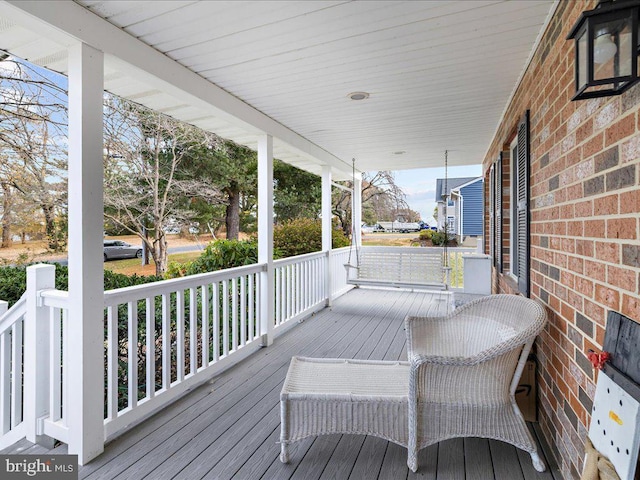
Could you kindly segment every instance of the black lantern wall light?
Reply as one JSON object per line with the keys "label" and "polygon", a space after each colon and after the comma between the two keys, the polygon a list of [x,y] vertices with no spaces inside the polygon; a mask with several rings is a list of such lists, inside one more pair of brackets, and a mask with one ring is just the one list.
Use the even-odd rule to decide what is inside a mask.
{"label": "black lantern wall light", "polygon": [[568,36],[568,40],[573,39],[575,43],[575,79],[576,93],[571,100],[579,100],[620,94],[638,81],[638,18],[640,10],[640,0],[603,0],[595,9],[583,12]]}

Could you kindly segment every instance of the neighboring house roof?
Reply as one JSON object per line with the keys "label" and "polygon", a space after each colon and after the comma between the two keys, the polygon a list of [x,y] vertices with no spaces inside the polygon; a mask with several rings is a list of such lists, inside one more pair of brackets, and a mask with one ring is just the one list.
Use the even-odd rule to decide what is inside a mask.
{"label": "neighboring house roof", "polygon": [[458,188],[475,180],[483,179],[480,177],[463,177],[459,178],[451,178],[446,180],[446,186],[450,192],[445,192],[445,178],[437,179],[436,190],[436,194],[435,198],[438,202],[442,201],[443,195],[448,194],[453,190]]}

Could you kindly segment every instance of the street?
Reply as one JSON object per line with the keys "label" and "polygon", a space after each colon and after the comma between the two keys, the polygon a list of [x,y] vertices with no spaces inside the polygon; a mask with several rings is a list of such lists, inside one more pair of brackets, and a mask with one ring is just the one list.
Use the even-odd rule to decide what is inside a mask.
{"label": "street", "polygon": [[[181,246],[175,247],[168,247],[168,254],[191,252],[192,251],[202,251],[205,247],[202,245],[192,244],[190,245]],[[67,257],[52,257],[43,259],[41,261],[54,262],[65,266],[69,263]]]}

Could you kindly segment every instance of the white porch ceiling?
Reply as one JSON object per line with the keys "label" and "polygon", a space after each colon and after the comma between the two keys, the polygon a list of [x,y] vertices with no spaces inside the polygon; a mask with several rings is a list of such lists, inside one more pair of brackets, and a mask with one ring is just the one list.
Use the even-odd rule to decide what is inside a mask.
{"label": "white porch ceiling", "polygon": [[[39,2],[9,0],[0,4],[0,48],[38,64],[66,73],[66,47],[79,39],[106,52],[105,89],[252,147],[258,135],[266,132],[274,135],[275,157],[319,174],[322,164],[331,164],[337,178],[347,178],[353,157],[359,170],[392,170],[442,166],[444,149],[450,150],[450,165],[480,164],[508,101],[555,4],[554,0],[366,1],[109,1],[88,0]],[[133,67],[136,46],[154,55],[137,55],[142,63],[156,61],[157,65]],[[371,97],[357,103],[346,96],[353,91],[367,91]],[[205,80],[219,86],[209,94]],[[175,76],[185,70],[186,81],[181,83]]]}

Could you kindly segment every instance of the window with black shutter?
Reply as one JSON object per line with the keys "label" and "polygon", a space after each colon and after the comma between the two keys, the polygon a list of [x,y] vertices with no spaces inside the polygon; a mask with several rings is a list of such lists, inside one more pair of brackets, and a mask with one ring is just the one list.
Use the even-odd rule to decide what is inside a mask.
{"label": "window with black shutter", "polygon": [[529,184],[530,170],[529,114],[528,109],[519,122],[517,132],[517,172],[512,176],[517,184],[515,189],[517,202],[516,211],[516,236],[517,243],[514,247],[517,253],[517,269],[518,291],[529,297],[530,289],[529,275],[530,251],[530,210],[529,206],[530,198]]}

